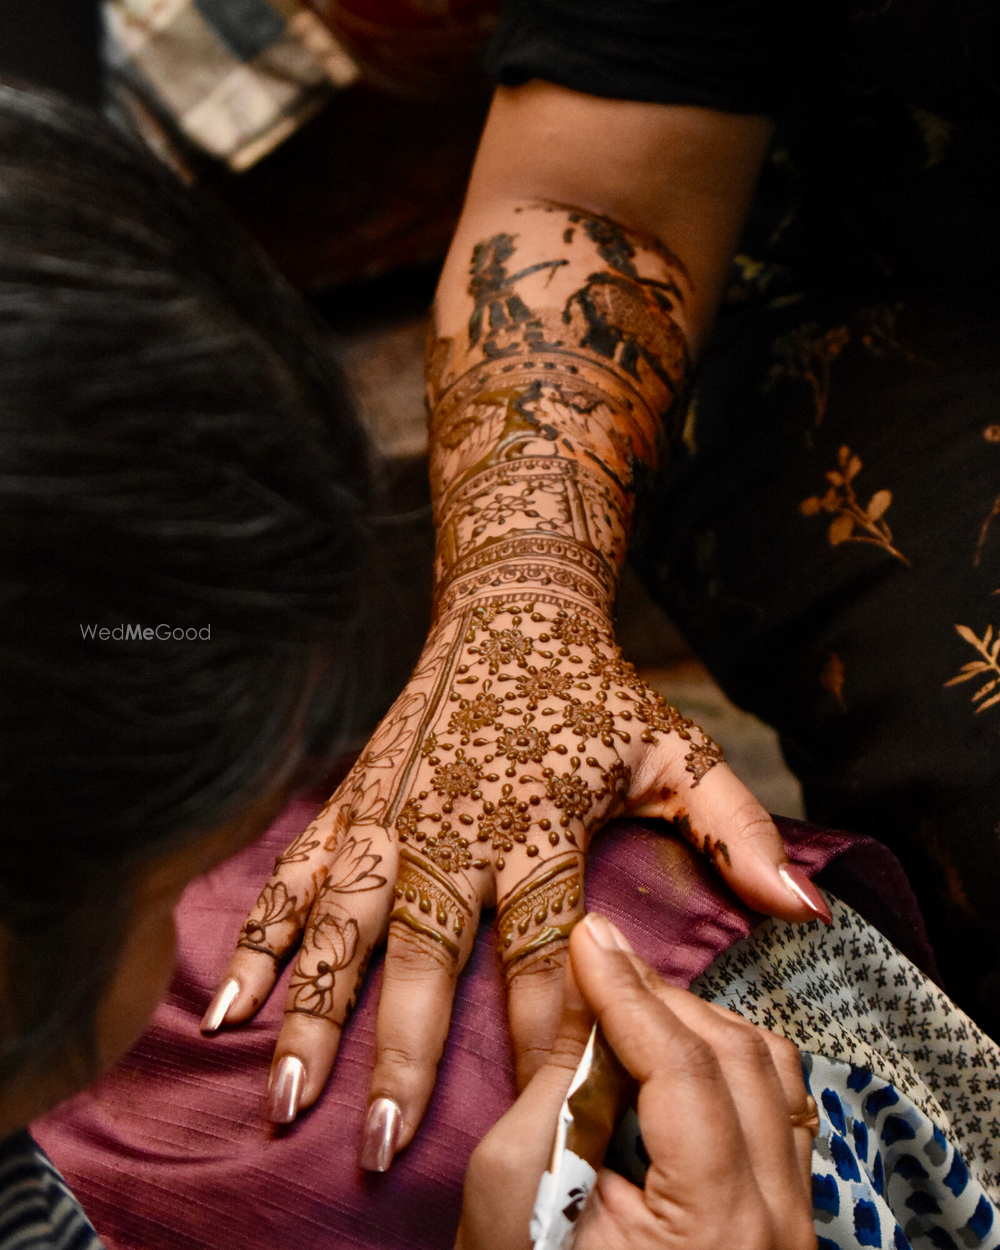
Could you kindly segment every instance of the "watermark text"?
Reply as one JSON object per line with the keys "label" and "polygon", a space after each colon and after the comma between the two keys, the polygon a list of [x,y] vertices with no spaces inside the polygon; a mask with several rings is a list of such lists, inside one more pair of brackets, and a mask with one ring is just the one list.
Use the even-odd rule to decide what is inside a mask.
{"label": "watermark text", "polygon": [[211,625],[200,627],[172,627],[166,624],[160,624],[154,627],[144,626],[137,624],[122,624],[112,627],[80,624],[80,628],[84,640],[140,641],[165,640],[207,641],[211,639]]}

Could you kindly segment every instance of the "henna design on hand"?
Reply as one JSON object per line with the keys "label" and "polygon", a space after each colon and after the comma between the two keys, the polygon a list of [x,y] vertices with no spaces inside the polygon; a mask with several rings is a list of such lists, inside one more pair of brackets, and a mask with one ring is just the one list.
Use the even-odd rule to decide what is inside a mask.
{"label": "henna design on hand", "polygon": [[[424,936],[429,936],[443,948],[451,958],[457,959],[459,952],[458,942],[473,915],[473,907],[443,871],[438,871],[434,864],[421,860],[405,846],[400,851],[400,869],[393,892],[398,904],[391,917]],[[415,904],[421,914],[434,921],[437,927],[432,929],[426,922],[419,921],[412,909]]]}
{"label": "henna design on hand", "polygon": [[577,917],[573,914],[581,899],[582,877],[578,856],[570,854],[562,856],[542,866],[527,877],[515,888],[498,910],[496,925],[501,958],[505,973],[509,976],[514,965],[544,948],[567,939]]}
{"label": "henna design on hand", "polygon": [[336,973],[350,966],[356,955],[359,939],[359,923],[338,900],[342,896],[377,890],[387,885],[386,878],[375,872],[383,857],[371,851],[371,839],[359,840],[352,836],[343,846],[330,868],[314,902],[309,925],[289,985],[289,997],[286,1013],[300,1013],[334,1020]]}
{"label": "henna design on hand", "polygon": [[244,924],[238,944],[239,948],[253,950],[279,959],[279,951],[284,948],[285,943],[268,943],[268,930],[281,926],[295,927],[298,920],[296,896],[289,894],[285,881],[272,879],[263,889],[254,907]]}
{"label": "henna design on hand", "polygon": [[[592,832],[626,803],[635,760],[645,747],[673,734],[688,746],[684,763],[694,788],[723,756],[712,741],[644,684],[613,642],[613,606],[638,490],[660,468],[688,387],[685,304],[691,285],[681,262],[660,243],[587,212],[548,203],[518,207],[523,231],[499,231],[476,246],[470,261],[467,310],[428,349],[428,400],[431,416],[431,481],[436,531],[434,626],[414,675],[320,820],[324,854],[337,857],[319,888],[292,982],[292,1010],[331,1016],[337,973],[357,959],[358,930],[341,896],[386,885],[370,843],[352,835],[367,827],[399,842],[392,921],[448,961],[460,961],[477,915],[485,871],[495,873],[502,960],[508,969],[566,937],[581,905],[582,857]],[[320,854],[315,828],[310,839],[293,844],[279,862],[280,872]],[[263,898],[253,919],[267,927],[276,900]]]}

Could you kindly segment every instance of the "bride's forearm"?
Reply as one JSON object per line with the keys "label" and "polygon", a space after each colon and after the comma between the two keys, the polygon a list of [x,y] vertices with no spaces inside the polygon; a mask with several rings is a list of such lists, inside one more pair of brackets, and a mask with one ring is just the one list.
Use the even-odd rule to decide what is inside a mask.
{"label": "bride's forearm", "polygon": [[511,207],[509,226],[476,243],[468,263],[468,318],[450,334],[436,333],[429,346],[428,393],[431,416],[431,477],[438,537],[435,568],[438,619],[470,598],[522,596],[529,587],[542,602],[571,601],[578,610],[609,616],[626,549],[637,487],[658,470],[685,392],[689,368],[684,308],[691,286],[683,264],[662,244],[581,209],[528,201]]}
{"label": "bride's forearm", "polygon": [[472,601],[503,602],[531,591],[538,599],[608,620],[626,550],[637,491],[660,469],[682,413],[691,362],[712,315],[767,138],[767,123],[694,109],[599,100],[540,83],[499,93],[485,132],[465,209],[439,288],[427,368],[432,490],[438,536],[435,569],[437,621]]}

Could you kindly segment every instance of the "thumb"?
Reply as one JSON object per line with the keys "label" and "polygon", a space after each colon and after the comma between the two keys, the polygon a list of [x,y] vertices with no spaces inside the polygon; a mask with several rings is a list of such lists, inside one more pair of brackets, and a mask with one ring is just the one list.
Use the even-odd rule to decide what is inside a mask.
{"label": "thumb", "polygon": [[631,814],[646,817],[660,817],[672,821],[680,833],[698,850],[707,855],[740,899],[755,910],[793,923],[819,919],[829,925],[832,916],[822,896],[800,867],[790,863],[783,841],[771,817],[743,782],[721,761],[695,782],[677,766],[677,747],[668,739],[646,758],[649,771],[638,802],[628,804]]}

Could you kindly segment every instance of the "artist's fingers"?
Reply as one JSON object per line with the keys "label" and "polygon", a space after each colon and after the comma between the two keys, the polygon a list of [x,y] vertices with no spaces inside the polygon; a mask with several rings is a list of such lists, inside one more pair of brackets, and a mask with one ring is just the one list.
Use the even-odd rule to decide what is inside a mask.
{"label": "artist's fingers", "polygon": [[395,847],[381,830],[366,826],[364,838],[356,828],[345,838],[317,893],[289,984],[284,1020],[275,1045],[264,1114],[275,1123],[287,1123],[319,1096],[332,1070],[344,1024],[356,1001],[373,947],[383,936],[392,899],[396,865]]}
{"label": "artist's fingers", "polygon": [[585,1049],[595,1019],[579,991],[567,963],[564,978],[564,1009],[561,1023],[550,1051],[516,1102],[476,1146],[466,1172],[463,1199],[463,1213],[455,1250],[495,1250],[499,1247],[523,1248],[541,1174],[548,1166],[560,1107]]}
{"label": "artist's fingers", "polygon": [[559,1028],[563,1012],[563,972],[569,933],[584,913],[584,855],[579,851],[566,851],[540,863],[519,849],[506,857],[506,864],[498,887],[497,942],[508,991],[508,1015],[514,1051],[518,1088],[523,1088],[547,1058]]}
{"label": "artist's fingers", "polygon": [[[637,968],[644,982],[687,1026],[707,1040],[719,1057],[737,1109],[750,1152],[760,1172],[777,1171],[782,1179],[789,1169],[799,1168],[805,1188],[809,1186],[812,1136],[808,1128],[785,1133],[791,1116],[804,1110],[808,1098],[799,1051],[788,1039],[754,1026],[727,1009],[705,1002],[690,992],[668,984],[643,965]],[[632,965],[642,964],[636,957]]]}
{"label": "artist's fingers", "polygon": [[376,1029],[376,1060],[370,1084],[368,1112],[359,1149],[360,1167],[376,1171],[386,1171],[396,1151],[408,1144],[419,1124],[433,1090],[438,1065],[447,1038],[456,984],[473,948],[479,917],[479,898],[464,891],[462,879],[448,871],[447,861],[437,862],[404,846],[400,851],[400,864],[390,925]]}
{"label": "artist's fingers", "polygon": [[[749,1233],[752,1244],[773,1246],[775,1229],[782,1230],[782,1247],[813,1246],[809,1198],[791,1142],[788,1104],[767,1043],[757,1041],[756,1031],[741,1021],[728,1021],[693,1000],[685,1003],[686,1020],[661,995],[652,993],[623,948],[620,934],[599,917],[589,916],[570,939],[574,977],[620,1059],[641,1084],[638,1116],[651,1162],[644,1199],[652,1214],[689,1238],[680,1243],[693,1246],[731,1244],[734,1229]],[[753,1115],[761,1121],[752,1127],[746,1121]]]}
{"label": "artist's fingers", "polygon": [[[628,810],[635,815],[671,819],[681,834],[708,856],[737,895],[754,910],[789,921],[802,922],[819,918],[829,924],[830,912],[820,894],[799,867],[790,863],[781,837],[765,808],[720,758],[702,772],[700,765],[692,776],[690,757],[693,753],[697,764],[699,744],[670,733],[659,739],[634,767]],[[691,737],[712,743],[692,725]]]}

